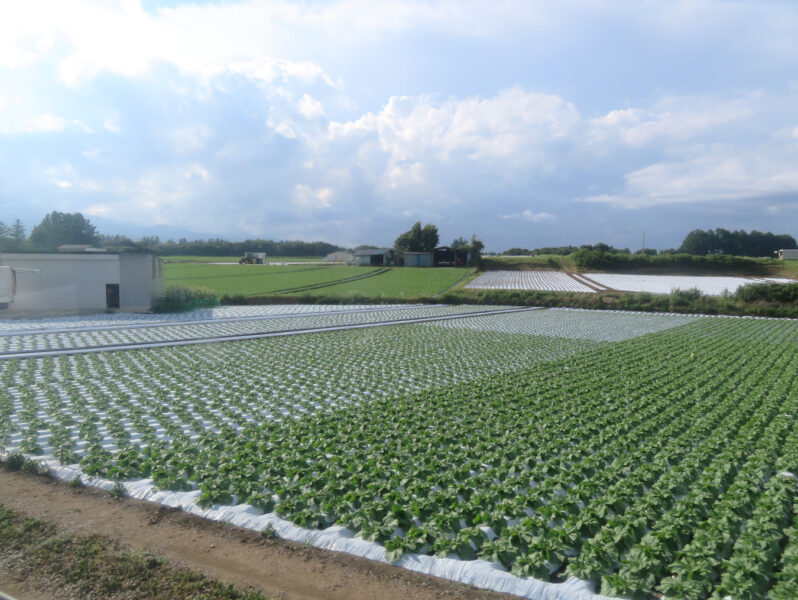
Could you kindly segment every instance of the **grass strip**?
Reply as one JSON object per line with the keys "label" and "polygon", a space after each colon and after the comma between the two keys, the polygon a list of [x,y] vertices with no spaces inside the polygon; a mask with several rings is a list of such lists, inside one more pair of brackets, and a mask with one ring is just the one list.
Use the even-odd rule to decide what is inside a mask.
{"label": "grass strip", "polygon": [[67,597],[77,596],[87,599],[125,598],[152,599],[156,598],[218,600],[266,600],[261,591],[241,589],[212,580],[199,573],[183,568],[179,568],[154,555],[124,548],[114,541],[100,535],[80,535],[61,531],[51,523],[14,512],[0,503],[0,565],[15,577],[25,580],[45,580],[52,591],[59,590]]}

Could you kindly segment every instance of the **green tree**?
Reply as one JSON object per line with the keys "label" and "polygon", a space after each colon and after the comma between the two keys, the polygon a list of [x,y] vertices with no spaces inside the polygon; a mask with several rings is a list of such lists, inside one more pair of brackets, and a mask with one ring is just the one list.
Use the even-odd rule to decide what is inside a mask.
{"label": "green tree", "polygon": [[455,249],[465,248],[469,248],[469,243],[467,239],[461,236],[462,237],[455,238],[451,244],[451,247]]}
{"label": "green tree", "polygon": [[11,239],[20,244],[25,241],[25,228],[21,221],[17,218],[11,226],[10,226],[8,235]]}
{"label": "green tree", "polygon": [[411,252],[430,252],[438,245],[439,239],[438,231],[436,225],[428,224],[422,227],[421,222],[419,221],[413,225],[409,231],[405,232],[398,236],[394,243],[394,248],[400,251]]}
{"label": "green tree", "polygon": [[35,227],[31,233],[29,241],[36,249],[54,249],[63,244],[84,244],[89,245],[98,243],[99,237],[96,228],[80,213],[64,213],[53,211],[44,217],[41,223]]}

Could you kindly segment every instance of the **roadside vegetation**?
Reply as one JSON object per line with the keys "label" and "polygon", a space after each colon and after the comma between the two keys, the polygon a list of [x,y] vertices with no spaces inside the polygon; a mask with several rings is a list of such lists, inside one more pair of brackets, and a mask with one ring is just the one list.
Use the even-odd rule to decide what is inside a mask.
{"label": "roadside vegetation", "polygon": [[259,591],[241,589],[212,580],[199,573],[172,565],[160,557],[124,548],[107,538],[96,535],[81,535],[61,530],[46,521],[25,516],[0,504],[0,564],[5,571],[22,580],[44,581],[49,590],[60,590],[59,597],[88,599],[154,599],[159,598],[203,600],[266,600]]}
{"label": "roadside vegetation", "polygon": [[177,285],[173,285],[166,288],[156,305],[154,311],[162,313],[185,312],[201,308],[208,308],[220,305],[220,300],[215,291],[209,288],[197,286]]}

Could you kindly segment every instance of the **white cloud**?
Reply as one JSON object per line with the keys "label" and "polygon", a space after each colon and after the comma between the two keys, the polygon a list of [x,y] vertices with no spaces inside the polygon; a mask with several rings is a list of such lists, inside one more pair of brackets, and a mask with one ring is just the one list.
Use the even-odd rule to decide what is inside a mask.
{"label": "white cloud", "polygon": [[492,98],[449,99],[438,103],[431,97],[391,97],[380,112],[366,114],[354,121],[329,123],[329,143],[335,148],[342,143],[355,143],[359,160],[368,162],[380,155],[388,158],[383,174],[391,188],[425,181],[423,165],[434,163],[443,166],[466,168],[468,164],[496,168],[496,174],[525,170],[547,170],[552,164],[551,145],[563,142],[578,132],[579,114],[574,106],[557,96],[514,88],[500,92]]}
{"label": "white cloud", "polygon": [[211,135],[211,129],[207,125],[200,123],[196,123],[191,125],[174,129],[167,134],[167,138],[176,153],[180,154],[197,152],[205,148]]}
{"label": "white cloud", "polygon": [[299,111],[306,119],[311,120],[318,119],[324,116],[325,112],[321,102],[313,98],[309,94],[305,93],[300,100],[299,105]]}
{"label": "white cloud", "polygon": [[590,120],[591,129],[588,136],[589,144],[595,146],[603,146],[616,140],[624,144],[638,148],[655,142],[669,139],[677,141],[691,139],[696,137],[715,127],[724,126],[747,119],[752,115],[751,109],[744,99],[733,102],[720,102],[715,99],[698,97],[682,98],[671,97],[662,99],[649,109],[630,108],[610,111],[606,116]]}
{"label": "white cloud", "polygon": [[536,223],[557,222],[560,218],[556,215],[545,212],[534,212],[530,209],[526,209],[519,213],[514,213],[500,216],[502,219],[509,220],[517,220],[521,219],[529,222]]}
{"label": "white cloud", "polygon": [[49,114],[45,114],[29,121],[26,128],[26,131],[31,132],[58,132],[63,130],[65,125],[62,118]]}
{"label": "white cloud", "polygon": [[749,150],[713,147],[698,155],[680,160],[656,163],[628,173],[624,178],[624,188],[621,193],[596,195],[584,198],[585,202],[614,204],[622,207],[635,209],[668,204],[714,204],[731,201],[785,194],[798,194],[798,172],[792,156],[768,154],[758,149]]}
{"label": "white cloud", "polygon": [[103,127],[108,131],[115,133],[120,133],[121,131],[120,127],[118,124],[118,118],[115,116],[108,119],[103,123]]}
{"label": "white cloud", "polygon": [[325,187],[315,189],[307,185],[301,184],[297,184],[295,188],[294,196],[292,201],[294,205],[302,208],[321,209],[330,208],[332,205],[332,201],[334,193],[332,189]]}

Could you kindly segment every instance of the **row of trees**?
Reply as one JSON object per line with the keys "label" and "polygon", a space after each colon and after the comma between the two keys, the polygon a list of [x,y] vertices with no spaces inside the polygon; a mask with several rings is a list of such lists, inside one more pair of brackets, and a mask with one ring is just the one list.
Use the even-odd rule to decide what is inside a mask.
{"label": "row of trees", "polygon": [[270,256],[322,256],[342,248],[336,245],[323,242],[248,240],[241,242],[231,242],[221,239],[196,240],[190,241],[186,239],[161,241],[157,236],[147,236],[135,241],[124,235],[101,235],[85,216],[80,213],[64,213],[53,210],[32,231],[26,238],[24,224],[17,218],[10,227],[0,221],[0,251],[53,251],[63,244],[89,245],[102,247],[114,251],[147,251],[162,255],[231,256],[241,255],[246,251],[266,252]]}
{"label": "row of trees", "polygon": [[588,251],[612,254],[636,254],[655,255],[659,254],[724,255],[751,257],[773,257],[775,250],[798,248],[795,239],[792,235],[767,233],[754,230],[747,232],[743,230],[733,231],[720,228],[706,231],[697,229],[689,233],[678,249],[667,249],[659,251],[648,248],[632,252],[627,248],[619,249],[603,243],[593,245],[545,247],[532,250],[516,247],[506,250],[503,255],[531,256],[542,255],[567,255],[582,251]]}
{"label": "row of trees", "polygon": [[720,228],[705,231],[698,229],[694,230],[688,234],[678,250],[679,252],[689,254],[721,254],[737,256],[760,257],[773,257],[775,251],[782,249],[792,249],[797,248],[795,237],[785,234],[778,235],[768,232],[762,232],[754,230],[749,233],[743,230],[731,231]]}

